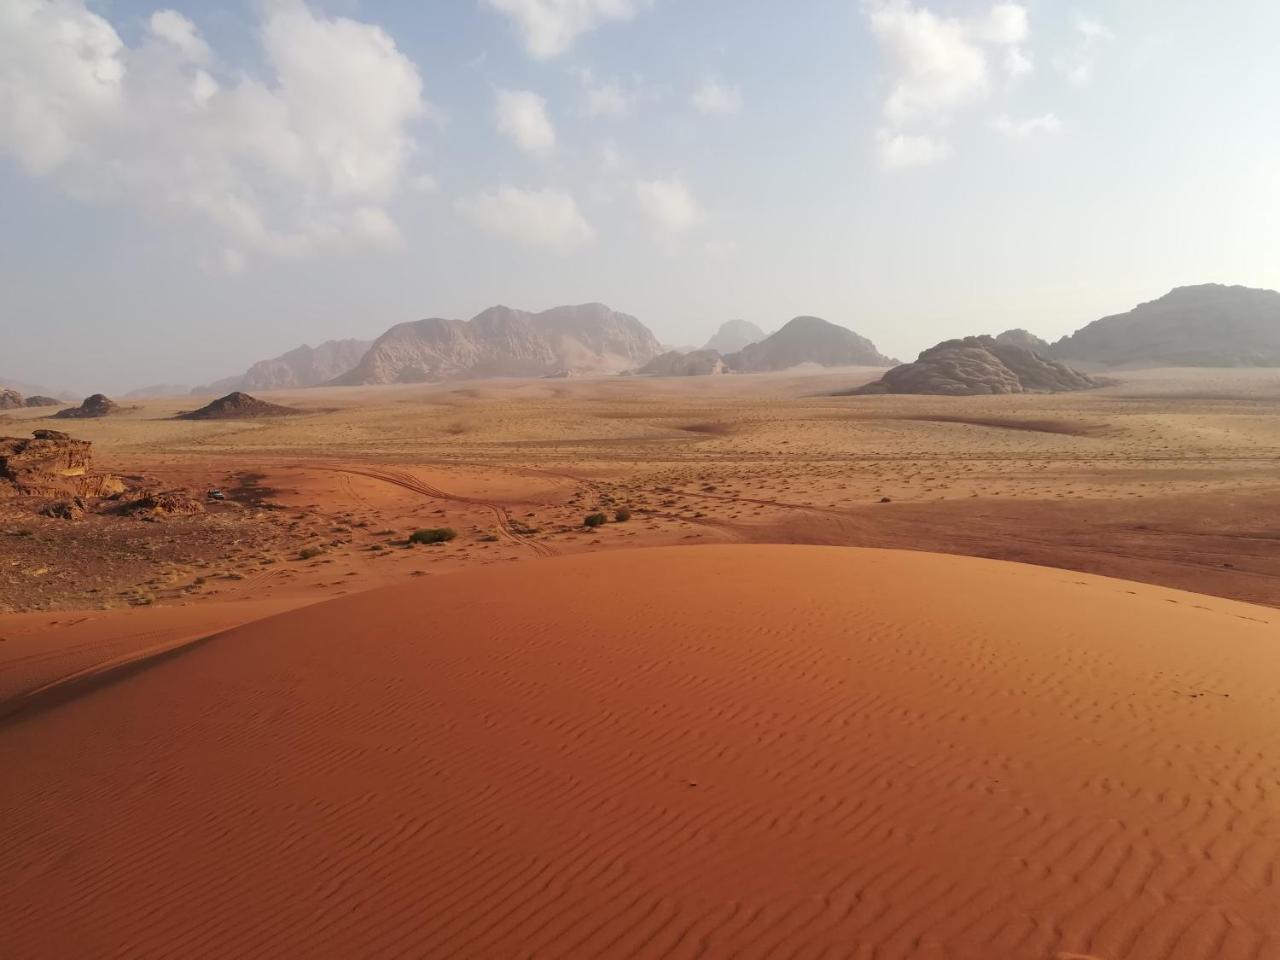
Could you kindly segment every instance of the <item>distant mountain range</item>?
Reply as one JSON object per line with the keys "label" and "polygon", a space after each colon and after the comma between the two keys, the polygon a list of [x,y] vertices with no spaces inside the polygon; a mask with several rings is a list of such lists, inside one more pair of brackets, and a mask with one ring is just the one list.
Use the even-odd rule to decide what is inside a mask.
{"label": "distant mountain range", "polygon": [[[889,366],[893,363],[867,338],[817,317],[798,317],[770,336],[748,320],[725,321],[702,349],[682,348],[665,355],[655,336],[638,319],[596,303],[533,312],[494,306],[468,321],[434,318],[397,324],[374,341],[350,339],[305,346],[254,364],[246,372],[189,391],[198,394],[277,390],[331,384],[368,384],[420,382],[495,376],[533,377],[612,374],[626,371],[661,376],[773,371],[804,364]],[[1006,331],[994,338],[996,345],[1022,347],[1042,357],[1092,370],[1119,367],[1190,366],[1280,366],[1280,292],[1207,283],[1178,289],[1128,312],[1098,319],[1052,345],[1023,329]],[[65,398],[67,393],[0,377],[0,387]],[[160,383],[125,396],[174,396],[188,388]]]}
{"label": "distant mountain range", "polygon": [[766,338],[767,333],[755,324],[741,319],[726,321],[706,343],[702,350],[715,351],[722,355],[736,353],[751,344]]}
{"label": "distant mountain range", "polygon": [[1177,288],[1157,300],[1140,305],[1127,313],[1102,318],[1053,344],[1050,354],[1057,359],[1113,367],[1202,366],[1214,367],[1251,366],[1280,366],[1280,293],[1270,290],[1213,284]]}

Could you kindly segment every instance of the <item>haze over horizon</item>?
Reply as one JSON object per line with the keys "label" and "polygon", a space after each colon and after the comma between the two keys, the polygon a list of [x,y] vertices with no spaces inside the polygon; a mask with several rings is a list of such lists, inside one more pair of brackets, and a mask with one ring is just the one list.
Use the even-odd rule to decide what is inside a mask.
{"label": "haze over horizon", "polygon": [[835,0],[807,5],[802,17],[769,2],[475,0],[425,10],[367,0],[241,2],[225,4],[0,0],[0,320],[5,335],[0,374],[60,389],[122,391],[155,382],[204,383],[306,342],[375,337],[393,324],[428,316],[467,318],[497,302],[528,309],[596,300],[638,317],[667,344],[701,344],[727,318],[745,318],[770,331],[797,314],[815,314],[859,332],[903,360],[945,337],[1023,327],[1050,340],[1182,285],[1211,282],[1280,288],[1274,241],[1280,210],[1280,135],[1267,97],[1241,94],[1280,88],[1280,6],[1249,0],[1224,11],[1189,2],[978,3],[967,0]]}

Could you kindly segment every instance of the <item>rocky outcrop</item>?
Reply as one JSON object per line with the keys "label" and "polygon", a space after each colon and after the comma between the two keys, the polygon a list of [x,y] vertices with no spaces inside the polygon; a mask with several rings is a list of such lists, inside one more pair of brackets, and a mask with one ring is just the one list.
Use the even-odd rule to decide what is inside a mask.
{"label": "rocky outcrop", "polygon": [[242,392],[233,392],[196,410],[179,414],[175,419],[201,420],[251,419],[294,415],[302,412],[293,408],[260,400]]}
{"label": "rocky outcrop", "polygon": [[1024,329],[1018,328],[1005,331],[995,336],[995,340],[997,344],[1009,346],[1016,346],[1031,350],[1044,356],[1049,356],[1051,347],[1048,342]]}
{"label": "rocky outcrop", "polygon": [[11,409],[21,409],[24,405],[24,401],[22,395],[15,390],[6,388],[0,390],[0,410]]}
{"label": "rocky outcrop", "polygon": [[703,349],[716,351],[723,355],[733,354],[750,345],[766,338],[767,334],[755,324],[741,319],[737,319],[724,322],[714,335],[708,340]]}
{"label": "rocky outcrop", "polygon": [[1052,345],[1052,355],[1060,360],[1116,367],[1199,366],[1220,367],[1249,366],[1280,366],[1280,293],[1270,290],[1212,284],[1177,288],[1157,300],[1140,305],[1129,312],[1100,319]]}
{"label": "rocky outcrop", "polygon": [[352,339],[327,340],[315,347],[304,345],[276,357],[255,363],[242,375],[223,379],[211,384],[194,388],[190,392],[197,395],[235,391],[262,391],[301,388],[322,385],[352,370],[360,361],[371,345],[372,341]]}
{"label": "rocky outcrop", "polygon": [[64,406],[64,402],[55,398],[46,396],[36,395],[25,398],[24,406],[28,408],[35,408],[57,406]]}
{"label": "rocky outcrop", "polygon": [[1057,392],[1087,389],[1100,385],[1091,377],[1021,346],[1000,343],[989,335],[945,341],[921,353],[916,362],[896,366],[878,380],[849,392],[853,394],[920,394],[957,396]]}
{"label": "rocky outcrop", "polygon": [[135,499],[126,502],[119,507],[118,512],[137,519],[156,520],[174,516],[189,516],[206,512],[204,504],[184,490],[153,491]]}
{"label": "rocky outcrop", "polygon": [[51,497],[102,497],[122,492],[124,483],[114,476],[92,472],[91,442],[73,439],[63,432],[51,430],[36,430],[30,438],[0,437],[0,494]]}
{"label": "rocky outcrop", "polygon": [[85,399],[80,406],[63,409],[52,416],[57,418],[68,419],[98,418],[110,415],[120,410],[119,405],[102,394],[94,394]]}
{"label": "rocky outcrop", "polygon": [[871,341],[850,330],[816,317],[802,316],[793,319],[775,333],[756,343],[751,344],[734,354],[725,357],[726,363],[736,372],[778,371],[806,363],[828,366],[860,365],[871,366],[888,366],[895,362],[880,353]]}
{"label": "rocky outcrop", "polygon": [[720,353],[715,350],[699,350],[687,353],[672,351],[662,354],[634,372],[638,375],[670,377],[726,374],[731,372]]}
{"label": "rocky outcrop", "polygon": [[639,320],[599,304],[585,304],[532,313],[501,306],[490,308],[468,321],[433,318],[395,325],[375,342],[354,369],[332,381],[336,384],[372,384],[422,382],[483,377],[566,375],[616,373],[643,365],[661,352],[657,339]]}

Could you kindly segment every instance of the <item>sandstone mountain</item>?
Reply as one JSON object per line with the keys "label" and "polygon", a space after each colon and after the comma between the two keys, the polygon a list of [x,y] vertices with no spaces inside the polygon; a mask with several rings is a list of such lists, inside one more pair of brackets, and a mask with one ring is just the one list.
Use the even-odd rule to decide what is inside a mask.
{"label": "sandstone mountain", "polygon": [[997,344],[1022,347],[1045,356],[1050,355],[1051,347],[1048,342],[1024,329],[1018,328],[1004,331],[994,337]]}
{"label": "sandstone mountain", "polygon": [[1270,290],[1212,284],[1177,288],[1153,302],[1142,304],[1127,313],[1101,318],[1053,345],[1052,355],[1062,360],[1117,367],[1192,366],[1228,367],[1233,366],[1280,366],[1280,293]]}
{"label": "sandstone mountain", "polygon": [[661,352],[657,339],[635,318],[597,303],[553,308],[537,314],[501,306],[491,307],[469,321],[434,318],[397,324],[376,340],[355,368],[331,382],[344,385],[419,382],[486,377],[616,373],[645,364]]}
{"label": "sandstone mountain", "polygon": [[780,371],[804,363],[813,363],[825,366],[862,365],[875,366],[889,366],[895,362],[880,353],[871,341],[845,328],[816,317],[802,316],[793,319],[775,333],[724,358],[733,370],[740,372]]}
{"label": "sandstone mountain", "polygon": [[1097,381],[1059,362],[1052,360],[1024,347],[1000,342],[989,335],[945,341],[921,353],[916,362],[895,366],[879,380],[848,392],[852,394],[921,394],[958,396],[1072,391],[1098,386]]}
{"label": "sandstone mountain", "polygon": [[59,411],[52,416],[57,418],[70,419],[98,418],[107,416],[120,411],[119,405],[102,394],[94,394],[84,400],[80,406],[67,408]]}
{"label": "sandstone mountain", "polygon": [[196,395],[255,390],[263,391],[317,386],[328,382],[354,369],[371,345],[371,341],[351,339],[325,341],[316,347],[304,345],[274,358],[255,363],[242,375],[225,378],[191,390]]}
{"label": "sandstone mountain", "polygon": [[59,407],[67,405],[62,401],[53,397],[38,395],[25,397],[24,406],[28,408],[49,407],[55,406]]}
{"label": "sandstone mountain", "polygon": [[768,334],[755,324],[741,319],[737,319],[724,322],[715,334],[708,340],[703,349],[717,351],[723,355],[735,353],[747,346],[765,339]]}
{"label": "sandstone mountain", "polygon": [[670,377],[726,374],[731,372],[721,354],[717,350],[705,349],[684,353],[672,350],[655,358],[647,364],[635,371],[638,375]]}
{"label": "sandstone mountain", "polygon": [[242,392],[233,392],[196,410],[179,414],[176,419],[195,420],[244,419],[287,416],[302,412],[293,408],[263,401]]}
{"label": "sandstone mountain", "polygon": [[24,400],[22,396],[18,391],[12,389],[4,388],[0,390],[0,410],[11,409],[18,409],[24,407]]}

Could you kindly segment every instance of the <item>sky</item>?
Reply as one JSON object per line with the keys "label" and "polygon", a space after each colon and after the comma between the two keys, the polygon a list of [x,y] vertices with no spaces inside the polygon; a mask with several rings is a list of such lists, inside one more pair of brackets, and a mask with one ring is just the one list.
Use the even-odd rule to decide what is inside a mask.
{"label": "sky", "polygon": [[467,318],[496,303],[530,309],[598,300],[639,317],[668,345],[701,345],[724,320],[740,317],[772,330],[797,314],[814,314],[856,330],[903,359],[946,337],[1023,327],[1051,339],[1188,283],[1216,282],[1280,288],[1280,5],[1272,0],[1034,0],[996,4],[966,0],[406,0],[253,0],[160,5],[132,0],[0,0],[0,376],[80,392],[208,382],[300,345],[341,337],[373,338],[397,322],[432,316]]}

